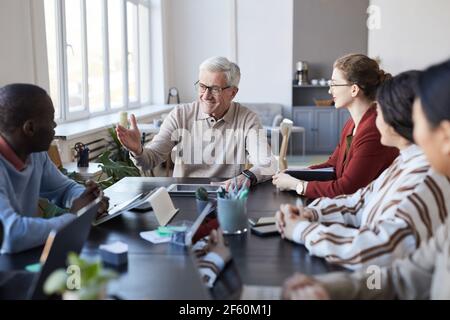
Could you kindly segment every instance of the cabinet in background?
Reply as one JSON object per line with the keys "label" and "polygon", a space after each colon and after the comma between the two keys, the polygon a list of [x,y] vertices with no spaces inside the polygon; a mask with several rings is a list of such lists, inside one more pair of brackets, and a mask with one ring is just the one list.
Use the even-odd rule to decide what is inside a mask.
{"label": "cabinet in background", "polygon": [[[343,127],[350,116],[348,110],[344,109],[337,110],[333,107],[298,106],[300,107],[293,106],[293,115],[294,125],[305,127],[306,135],[306,150],[307,154],[331,154],[337,146],[340,136]],[[299,152],[302,147],[298,145],[294,145],[295,152]]]}

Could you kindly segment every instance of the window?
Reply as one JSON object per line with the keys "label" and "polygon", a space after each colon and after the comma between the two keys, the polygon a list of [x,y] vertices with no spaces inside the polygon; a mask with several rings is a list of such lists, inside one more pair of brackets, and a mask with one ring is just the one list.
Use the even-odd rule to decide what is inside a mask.
{"label": "window", "polygon": [[47,48],[50,94],[54,103],[56,117],[61,122],[89,117],[95,115],[141,106],[150,102],[150,7],[149,0],[44,0],[45,8]]}

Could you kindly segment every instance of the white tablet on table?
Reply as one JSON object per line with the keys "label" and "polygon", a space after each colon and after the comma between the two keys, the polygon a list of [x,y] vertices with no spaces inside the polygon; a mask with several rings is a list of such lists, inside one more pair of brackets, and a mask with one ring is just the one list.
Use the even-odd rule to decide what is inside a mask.
{"label": "white tablet on table", "polygon": [[206,190],[208,194],[213,194],[217,193],[220,187],[220,186],[208,184],[171,184],[166,190],[170,193],[168,194],[185,195],[194,195],[197,189],[201,187],[202,187]]}

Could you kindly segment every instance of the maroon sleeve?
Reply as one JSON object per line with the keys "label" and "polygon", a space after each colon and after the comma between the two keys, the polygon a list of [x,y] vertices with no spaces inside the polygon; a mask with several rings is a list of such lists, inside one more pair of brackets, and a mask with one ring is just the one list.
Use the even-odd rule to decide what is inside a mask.
{"label": "maroon sleeve", "polygon": [[349,160],[342,176],[336,180],[328,181],[312,181],[308,183],[305,196],[309,198],[328,197],[335,197],[344,194],[351,194],[355,192],[360,188],[366,186],[380,175],[393,161],[398,155],[398,149],[389,147],[382,146],[380,142],[380,135],[376,128],[373,128],[368,130],[355,141],[352,157]]}
{"label": "maroon sleeve", "polygon": [[330,157],[326,162],[319,164],[310,166],[309,169],[317,169],[331,167],[335,168],[336,166],[339,150],[339,145],[338,145],[331,156]]}

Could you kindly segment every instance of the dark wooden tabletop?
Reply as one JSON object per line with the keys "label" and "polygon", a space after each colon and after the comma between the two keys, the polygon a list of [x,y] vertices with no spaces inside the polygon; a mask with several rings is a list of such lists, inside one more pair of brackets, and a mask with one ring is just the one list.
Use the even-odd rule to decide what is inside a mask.
{"label": "dark wooden tabletop", "polygon": [[[97,227],[93,227],[83,251],[85,256],[96,256],[99,245],[119,240],[129,244],[128,263],[121,271],[119,279],[112,282],[109,289],[111,293],[124,298],[139,299],[151,298],[155,299],[200,298],[205,297],[205,293],[191,277],[197,273],[187,261],[189,257],[183,249],[170,243],[160,244],[153,244],[139,237],[140,232],[155,229],[159,226],[152,211],[149,212],[127,212]],[[323,259],[310,256],[304,247],[282,239],[278,236],[258,237],[249,231],[242,235],[230,235],[225,237],[232,251],[233,260],[242,280],[245,284],[272,285],[281,285],[286,278],[296,272],[311,274],[318,274],[343,269],[326,263]],[[269,181],[253,187],[248,199],[247,212],[249,219],[273,215],[282,203],[295,203],[296,197],[294,193],[277,191]],[[137,178],[131,177],[123,179],[105,191],[112,203],[119,203],[142,191],[148,191],[156,187],[169,185],[173,183],[209,183],[210,179],[184,178]],[[0,271],[18,269],[23,269],[26,265],[37,261],[42,247],[18,254],[10,255],[0,255]],[[172,221],[189,220],[193,221],[198,216],[194,197],[171,196],[175,206],[180,209]]]}

